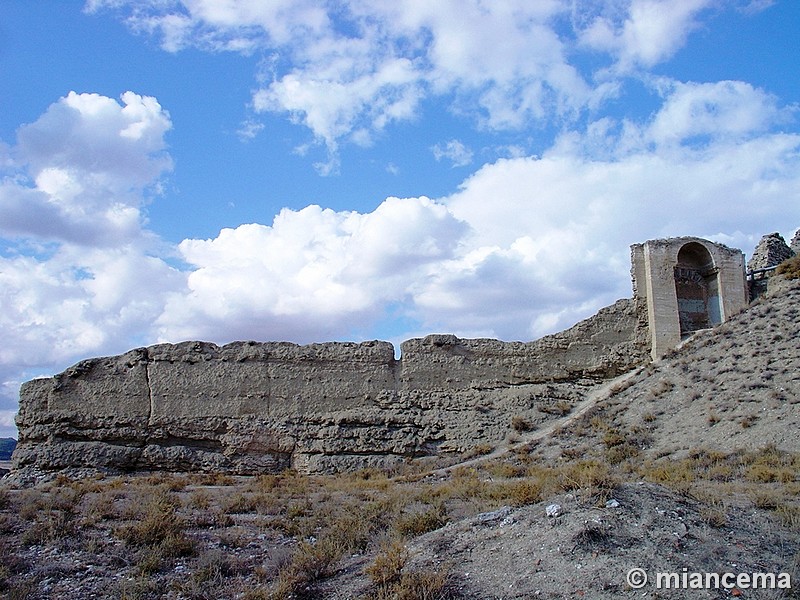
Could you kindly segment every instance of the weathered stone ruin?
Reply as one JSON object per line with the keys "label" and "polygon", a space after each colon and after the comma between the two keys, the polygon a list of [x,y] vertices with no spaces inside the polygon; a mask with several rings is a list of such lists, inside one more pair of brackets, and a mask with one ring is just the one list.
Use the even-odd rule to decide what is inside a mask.
{"label": "weathered stone ruin", "polygon": [[[760,241],[747,265],[747,270],[750,272],[774,267],[795,255],[795,251],[786,244],[785,239],[777,232],[763,236]],[[800,230],[793,241],[793,244],[800,240]]]}
{"label": "weathered stone ruin", "polygon": [[435,335],[403,342],[399,359],[388,342],[310,344],[237,342],[222,346],[201,342],[163,344],[132,350],[123,355],[82,361],[53,378],[32,380],[22,385],[18,417],[19,443],[14,454],[14,468],[20,475],[79,469],[98,469],[110,472],[161,470],[182,471],[215,471],[243,474],[274,472],[290,467],[306,472],[327,472],[369,467],[387,467],[412,458],[463,452],[497,445],[513,436],[517,427],[536,427],[565,413],[601,383],[665,353],[692,332],[725,321],[747,305],[743,253],[696,237],[652,241],[632,246],[634,298],[620,301],[564,332],[526,343]]}
{"label": "weathered stone ruin", "polygon": [[800,229],[798,229],[792,239],[790,243],[790,248],[795,255],[800,254]]}
{"label": "weathered stone ruin", "polygon": [[[769,274],[781,263],[795,255],[795,251],[788,246],[782,236],[777,232],[763,236],[756,247],[747,267],[748,292],[751,302],[767,291]],[[793,243],[800,239],[800,229],[794,236]]]}
{"label": "weathered stone ruin", "polygon": [[632,246],[632,272],[635,294],[646,306],[651,355],[655,360],[678,345],[682,339],[695,332],[722,323],[745,308],[748,302],[744,265],[744,255],[738,250],[695,237],[684,237],[662,240],[653,240]]}
{"label": "weathered stone ruin", "polygon": [[533,424],[553,414],[555,405],[570,406],[601,380],[623,373],[646,359],[646,346],[634,301],[622,300],[569,330],[528,343],[479,339],[467,340],[444,334],[404,341],[400,360],[389,342],[311,344],[237,342],[222,346],[199,342],[155,345],[118,356],[85,360],[53,378],[31,380],[22,386],[18,418],[20,441],[14,456],[15,469],[59,470],[80,467],[122,472],[135,470],[220,471],[235,473],[275,472],[290,466],[309,473],[391,465],[407,458],[468,450],[482,444],[498,444],[508,435],[514,415]]}

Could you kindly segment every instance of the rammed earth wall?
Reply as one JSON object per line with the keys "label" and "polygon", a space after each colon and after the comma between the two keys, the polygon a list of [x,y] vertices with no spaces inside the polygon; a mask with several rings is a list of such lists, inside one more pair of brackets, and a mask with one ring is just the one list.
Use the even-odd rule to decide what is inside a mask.
{"label": "rammed earth wall", "polygon": [[527,343],[433,335],[401,344],[402,358],[396,360],[393,346],[387,342],[309,344],[237,342],[222,346],[200,342],[165,344],[132,350],[122,355],[83,361],[50,379],[37,379],[22,385],[18,418],[19,442],[14,457],[15,470],[36,472],[78,468],[96,468],[114,472],[141,470],[224,471],[234,473],[275,472],[291,466],[307,472],[323,472],[393,464],[411,457],[469,450],[480,444],[499,444],[509,433],[511,418],[517,415],[534,424],[554,414],[553,405],[568,406],[580,400],[598,382],[628,370],[647,359],[646,312],[632,300],[622,300],[567,331]]}

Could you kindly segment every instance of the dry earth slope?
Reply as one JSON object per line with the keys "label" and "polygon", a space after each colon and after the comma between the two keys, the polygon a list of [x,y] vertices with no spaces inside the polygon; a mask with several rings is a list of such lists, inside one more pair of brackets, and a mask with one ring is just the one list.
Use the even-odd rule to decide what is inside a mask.
{"label": "dry earth slope", "polygon": [[[751,307],[715,329],[698,333],[669,355],[627,382],[628,386],[600,405],[590,416],[596,416],[600,411],[619,428],[638,431],[645,439],[641,445],[649,455],[682,458],[693,448],[704,447],[724,451],[759,448],[769,444],[788,452],[800,452],[800,280],[790,280],[774,277],[768,294],[755,302]],[[587,443],[587,438],[570,437],[566,431],[558,440],[561,449]]]}

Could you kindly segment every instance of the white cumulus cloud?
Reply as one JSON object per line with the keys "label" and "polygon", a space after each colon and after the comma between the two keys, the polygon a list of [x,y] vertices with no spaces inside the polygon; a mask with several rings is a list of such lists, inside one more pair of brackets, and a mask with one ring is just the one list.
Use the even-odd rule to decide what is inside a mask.
{"label": "white cumulus cloud", "polygon": [[800,196],[800,135],[772,134],[745,141],[724,140],[698,150],[687,147],[646,150],[601,159],[586,155],[578,138],[554,148],[540,158],[507,159],[485,166],[465,181],[460,190],[442,201],[457,218],[473,226],[468,253],[446,264],[426,286],[417,306],[419,319],[441,328],[513,338],[532,338],[567,326],[618,298],[630,296],[629,245],[646,239],[690,235],[721,239],[750,252],[762,233],[777,230],[790,234],[800,225],[800,205],[786,200]]}
{"label": "white cumulus cloud", "polygon": [[[761,233],[778,229],[790,233],[800,222],[800,208],[785,201],[800,194],[799,136],[767,131],[788,116],[768,94],[746,85],[726,81],[717,85],[676,84],[666,88],[663,108],[643,123],[620,122],[605,118],[580,131],[566,132],[542,157],[516,157],[485,165],[465,180],[457,191],[441,200],[388,198],[371,213],[337,212],[315,206],[281,212],[270,226],[251,224],[225,230],[211,240],[185,240],[178,248],[191,267],[187,290],[173,294],[159,322],[162,339],[193,337],[313,340],[359,336],[392,311],[419,324],[418,331],[451,331],[461,335],[529,339],[569,326],[604,305],[630,295],[629,245],[646,239],[697,234],[751,250]],[[729,136],[723,124],[699,146],[693,142],[698,134],[710,134],[714,126],[682,119],[675,107],[698,102],[723,121],[735,114],[739,122]]]}
{"label": "white cumulus cloud", "polygon": [[404,301],[440,262],[453,256],[468,227],[454,218],[445,207],[426,198],[388,198],[371,213],[337,212],[311,205],[299,211],[284,209],[270,226],[251,224],[221,231],[219,236],[210,240],[185,240],[178,246],[184,258],[192,266],[186,293],[173,294],[160,321],[162,339],[209,337],[215,339],[257,338],[261,339],[322,340],[368,329],[383,314],[388,304]]}
{"label": "white cumulus cloud", "polygon": [[649,128],[649,136],[658,143],[681,142],[696,136],[709,136],[715,138],[739,138],[761,133],[776,123],[790,122],[792,117],[790,109],[778,107],[778,99],[742,81],[724,81],[712,83],[683,83],[670,81],[665,83],[669,91],[666,101]]}
{"label": "white cumulus cloud", "polygon": [[[252,96],[254,111],[284,114],[304,126],[334,155],[344,139],[364,146],[392,123],[416,118],[425,99],[444,98],[457,114],[468,114],[479,126],[494,130],[515,130],[555,119],[571,122],[617,95],[620,84],[613,79],[641,67],[647,69],[668,59],[683,46],[715,0],[564,0],[491,2],[444,0],[436,2],[342,0],[321,4],[308,0],[275,2],[190,0],[89,0],[88,11],[116,10],[134,30],[158,35],[167,50],[178,51],[187,47],[248,53],[271,52],[270,73]],[[335,156],[319,168],[326,173],[336,171]],[[587,56],[600,66],[589,68],[581,59]]]}
{"label": "white cumulus cloud", "polygon": [[585,46],[608,53],[616,59],[616,70],[625,71],[637,67],[649,68],[669,58],[684,45],[689,34],[699,26],[699,16],[702,11],[717,4],[715,0],[634,0],[599,2],[592,0],[577,0],[578,9],[572,13],[583,26],[579,30],[578,40]]}
{"label": "white cumulus cloud", "polygon": [[15,161],[5,169],[12,173],[0,183],[0,233],[11,236],[43,238],[81,244],[109,246],[128,243],[141,234],[141,207],[149,190],[172,165],[170,157],[165,153],[164,135],[171,127],[169,116],[153,98],[127,92],[121,95],[122,103],[103,95],[70,93],[53,104],[36,122],[19,127],[13,154]]}
{"label": "white cumulus cloud", "polygon": [[[774,96],[743,81],[687,82],[653,78],[641,73],[673,55],[710,11],[712,0],[560,0],[495,2],[337,1],[89,0],[87,11],[116,10],[135,30],[155,33],[171,52],[190,47],[272,55],[272,72],[253,93],[253,109],[284,115],[305,126],[330,153],[321,171],[335,170],[343,141],[367,146],[395,122],[413,119],[430,98],[444,99],[455,115],[469,114],[482,130],[529,129],[555,124],[559,134],[534,157],[508,147],[505,158],[480,167],[446,198],[376,198],[372,212],[336,211],[319,206],[283,210],[268,224],[250,223],[223,230],[210,239],[187,239],[171,247],[145,228],[144,205],[157,198],[161,180],[173,167],[164,139],[173,123],[156,99],[127,92],[119,98],[71,93],[52,104],[38,120],[20,127],[14,144],[0,143],[0,327],[5,336],[0,355],[0,428],[14,406],[13,394],[21,380],[87,356],[115,352],[157,341],[259,339],[303,342],[372,337],[388,329],[393,336],[440,331],[508,339],[530,339],[563,328],[618,298],[630,296],[629,245],[646,239],[697,234],[750,250],[763,233],[777,230],[790,237],[800,223],[800,135],[779,131],[797,116]],[[651,84],[661,105],[646,117],[614,117],[597,110],[620,90],[620,78],[633,74]],[[431,148],[435,157],[465,166],[475,157],[464,143],[454,139]],[[257,135],[259,122],[246,119],[239,135]],[[581,53],[596,70],[579,67]]]}
{"label": "white cumulus cloud", "polygon": [[171,168],[171,161],[165,150],[164,136],[171,126],[170,118],[155,99],[127,92],[118,100],[94,94],[71,93],[52,104],[39,119],[18,129],[16,143],[3,167],[5,177],[0,184],[0,235],[7,239],[0,254],[0,328],[4,333],[4,343],[0,353],[0,412],[13,410],[18,383],[33,374],[51,371],[86,356],[118,352],[151,339],[147,331],[163,310],[165,292],[181,287],[186,278],[157,255],[165,249],[152,233],[143,228],[142,208],[163,174]]}

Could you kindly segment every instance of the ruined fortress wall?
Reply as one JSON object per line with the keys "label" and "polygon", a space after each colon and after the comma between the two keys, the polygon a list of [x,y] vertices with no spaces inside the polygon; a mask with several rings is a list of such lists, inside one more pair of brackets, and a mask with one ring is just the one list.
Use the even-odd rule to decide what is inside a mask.
{"label": "ruined fortress wall", "polygon": [[465,450],[483,443],[496,444],[508,434],[510,417],[521,414],[535,421],[548,413],[539,409],[559,401],[573,403],[597,381],[620,374],[646,359],[647,350],[641,314],[633,300],[623,300],[567,331],[529,343],[462,339],[447,335],[434,335],[402,343],[402,359],[395,359],[393,346],[387,342],[310,344],[236,342],[222,346],[201,342],[156,345],[117,356],[84,360],[55,377],[30,381],[22,386],[18,419],[20,438],[14,458],[17,469],[55,470],[76,467],[102,468],[113,471],[166,469],[173,470],[214,470],[242,473],[273,471],[292,466],[312,473],[388,464],[407,457]]}
{"label": "ruined fortress wall", "polygon": [[646,335],[642,330],[644,324],[634,302],[622,300],[568,330],[530,342],[507,342],[491,339],[461,339],[451,335],[433,335],[404,342],[401,347],[403,359],[400,380],[403,390],[436,389],[453,390],[498,388],[547,381],[567,381],[582,377],[608,378],[621,373],[642,361]]}
{"label": "ruined fortress wall", "polygon": [[375,342],[359,343],[332,343],[301,346],[289,343],[236,342],[220,347],[210,343],[188,342],[175,345],[165,344],[147,349],[150,358],[149,377],[153,408],[151,420],[156,423],[175,418],[192,418],[209,416],[271,418],[327,412],[369,406],[376,395],[394,390],[394,348],[389,342]]}

